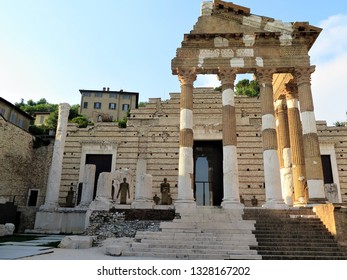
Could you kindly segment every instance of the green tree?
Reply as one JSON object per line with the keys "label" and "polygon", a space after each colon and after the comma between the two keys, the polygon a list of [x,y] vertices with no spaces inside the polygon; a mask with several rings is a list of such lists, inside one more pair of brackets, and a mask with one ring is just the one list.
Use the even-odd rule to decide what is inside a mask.
{"label": "green tree", "polygon": [[336,121],[334,124],[334,126],[338,127],[342,127],[346,126],[347,123],[345,122],[340,121]]}
{"label": "green tree", "polygon": [[242,79],[244,80],[240,80],[236,85],[235,90],[235,94],[238,95],[245,95],[251,97],[258,97],[260,93],[260,88],[258,82],[255,80],[250,81],[247,79]]}
{"label": "green tree", "polygon": [[16,106],[25,112],[32,116],[33,116],[35,112],[52,112],[56,110],[57,110],[58,105],[56,104],[52,104],[48,103],[46,99],[42,98],[39,101],[35,102],[31,99],[26,102],[28,103],[24,103],[24,101],[22,98],[20,103],[15,103],[15,107]]}

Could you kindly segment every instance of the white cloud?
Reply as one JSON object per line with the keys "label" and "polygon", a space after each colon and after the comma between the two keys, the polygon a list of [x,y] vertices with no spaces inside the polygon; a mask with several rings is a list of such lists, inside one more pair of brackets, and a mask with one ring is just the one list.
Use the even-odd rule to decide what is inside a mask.
{"label": "white cloud", "polygon": [[315,107],[316,120],[327,120],[328,124],[332,125],[335,121],[345,121],[347,108],[347,90],[345,84],[346,79],[347,53],[347,15],[334,15],[323,21],[320,25],[323,29],[322,33],[316,42],[310,53],[312,64],[316,65],[316,71],[312,76],[312,88]]}
{"label": "white cloud", "polygon": [[218,76],[216,75],[198,75],[197,79],[194,86],[197,87],[218,87],[222,84],[221,83],[218,79]]}

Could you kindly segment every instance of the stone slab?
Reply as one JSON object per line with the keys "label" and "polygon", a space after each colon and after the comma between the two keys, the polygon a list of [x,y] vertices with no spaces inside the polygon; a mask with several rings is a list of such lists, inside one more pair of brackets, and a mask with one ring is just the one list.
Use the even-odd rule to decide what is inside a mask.
{"label": "stone slab", "polygon": [[43,254],[53,253],[53,249],[50,247],[30,246],[7,245],[2,245],[4,246],[0,246],[0,259],[4,260],[17,259],[18,259],[31,256]]}

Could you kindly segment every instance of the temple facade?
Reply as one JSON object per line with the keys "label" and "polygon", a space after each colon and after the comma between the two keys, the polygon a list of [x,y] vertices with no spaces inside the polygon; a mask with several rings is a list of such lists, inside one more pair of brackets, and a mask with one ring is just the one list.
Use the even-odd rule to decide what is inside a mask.
{"label": "temple facade", "polygon": [[[230,209],[241,209],[246,206],[261,206],[269,208],[289,208],[324,203],[347,203],[347,176],[345,158],[347,154],[347,127],[328,127],[325,122],[316,121],[310,78],[316,67],[311,65],[309,51],[322,30],[305,22],[285,23],[281,21],[251,14],[250,9],[226,1],[203,2],[201,15],[191,31],[186,34],[172,61],[172,74],[177,75],[181,88],[180,92],[170,94],[170,99],[150,98],[146,106],[131,110],[126,128],[119,128],[116,123],[100,122],[86,128],[79,128],[67,122],[66,110],[69,104],[61,105],[60,123],[53,155],[53,162],[46,194],[46,201],[37,215],[36,229],[44,229],[52,215],[62,222],[67,212],[79,219],[85,219],[87,211],[117,208],[128,208],[179,209],[200,206],[219,206]],[[238,74],[253,74],[260,85],[260,99],[234,95],[235,80]],[[194,88],[195,77],[207,74],[216,74],[221,82],[221,90],[210,88]],[[169,203],[161,204],[161,187],[165,177],[170,186]],[[66,206],[69,191],[75,191],[72,209],[59,212],[59,207]],[[118,193],[124,178],[128,186],[122,204]],[[69,227],[67,220],[61,227]]]}

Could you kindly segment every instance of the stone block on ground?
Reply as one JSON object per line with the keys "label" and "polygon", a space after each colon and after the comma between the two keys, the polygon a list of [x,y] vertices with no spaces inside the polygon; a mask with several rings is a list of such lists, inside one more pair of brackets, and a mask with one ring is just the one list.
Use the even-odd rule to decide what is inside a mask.
{"label": "stone block on ground", "polygon": [[91,248],[93,244],[93,237],[89,236],[66,236],[60,243],[58,246],[59,248],[74,249],[84,249]]}
{"label": "stone block on ground", "polygon": [[15,229],[15,225],[11,223],[7,223],[5,224],[0,224],[0,236],[4,236],[13,235],[13,233]]}

